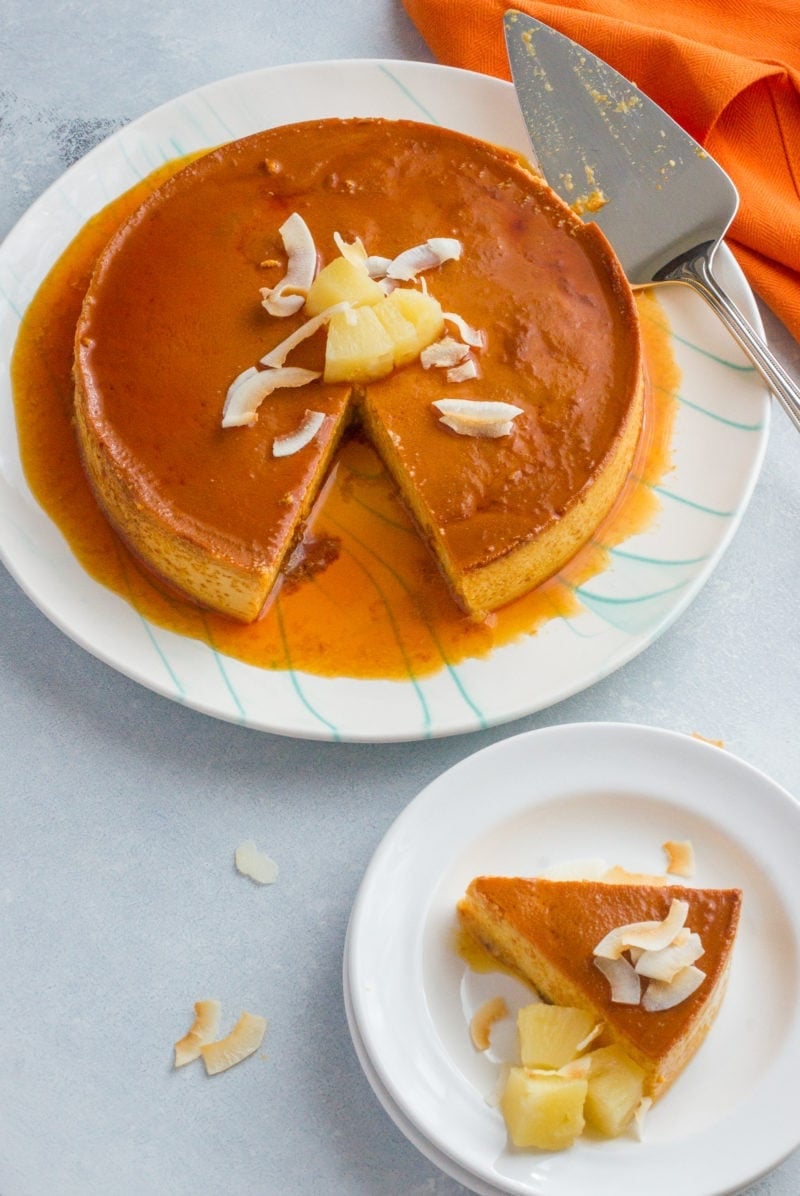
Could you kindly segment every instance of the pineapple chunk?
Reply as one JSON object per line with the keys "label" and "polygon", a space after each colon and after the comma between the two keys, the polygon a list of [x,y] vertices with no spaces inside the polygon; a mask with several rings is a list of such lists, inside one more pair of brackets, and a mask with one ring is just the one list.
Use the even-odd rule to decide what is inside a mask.
{"label": "pineapple chunk", "polygon": [[617,1137],[630,1124],[642,1098],[645,1072],[617,1044],[597,1049],[588,1056],[591,1061],[585,1110],[586,1123],[606,1137]]}
{"label": "pineapple chunk", "polygon": [[368,382],[385,376],[392,371],[394,364],[394,347],[391,338],[370,307],[361,307],[346,311],[334,313],[329,322],[325,354],[324,379],[326,383],[353,382]]}
{"label": "pineapple chunk", "polygon": [[582,1132],[585,1124],[583,1109],[588,1087],[587,1080],[556,1075],[531,1074],[521,1067],[512,1067],[501,1100],[501,1109],[513,1144],[519,1148],[533,1147],[544,1150],[560,1150],[568,1148]]}
{"label": "pineapple chunk", "polygon": [[518,1010],[518,1025],[520,1044],[520,1055],[523,1066],[534,1068],[545,1067],[559,1068],[575,1058],[579,1044],[588,1036],[594,1027],[596,1020],[592,1014],[580,1009],[539,1003],[535,1003]]}
{"label": "pineapple chunk", "polygon": [[394,364],[395,368],[405,365],[419,356],[421,349],[420,340],[416,325],[403,315],[396,303],[390,302],[390,298],[386,298],[371,308],[389,335],[394,345]]}
{"label": "pineapple chunk", "polygon": [[388,295],[385,301],[388,309],[397,311],[402,317],[413,325],[416,331],[416,350],[410,355],[414,357],[440,337],[444,329],[444,316],[439,301],[425,292],[407,288],[397,288]]}
{"label": "pineapple chunk", "polygon": [[310,287],[306,298],[305,307],[309,316],[317,315],[329,307],[347,300],[355,307],[367,304],[374,304],[384,299],[384,292],[380,285],[368,275],[366,270],[342,256],[334,259],[320,271]]}

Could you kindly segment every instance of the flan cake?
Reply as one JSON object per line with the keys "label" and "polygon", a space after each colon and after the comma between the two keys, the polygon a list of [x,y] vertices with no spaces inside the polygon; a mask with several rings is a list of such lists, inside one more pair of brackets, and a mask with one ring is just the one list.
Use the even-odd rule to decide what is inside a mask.
{"label": "flan cake", "polygon": [[[372,440],[462,608],[480,618],[554,574],[592,534],[614,503],[630,469],[642,425],[644,396],[642,354],[634,300],[618,262],[595,224],[585,225],[517,155],[452,131],[414,122],[361,118],[306,122],[253,135],[201,156],[156,190],[114,236],[97,263],[83,306],[75,341],[75,414],[83,463],[98,501],[112,525],[142,562],[189,598],[246,623],[259,616],[331,470],[340,438],[352,429]],[[412,248],[443,241],[460,247],[435,266],[382,287],[434,296],[444,315],[434,339],[458,344],[473,368],[454,373],[419,357],[395,362],[382,377],[334,376],[326,368],[327,323],[307,335],[309,312],[302,304],[288,314],[271,314],[262,299],[287,270],[287,246],[279,230],[300,217],[313,240],[318,270],[357,244],[370,259],[395,260]],[[294,333],[302,334],[285,365],[310,372],[308,383],[271,392],[246,426],[222,426],[230,388]],[[290,440],[312,411],[320,425],[313,436],[288,455],[275,456],[275,443]],[[481,403],[512,414],[500,429],[471,421]],[[462,409],[460,420],[442,416],[442,399]]]}
{"label": "flan cake", "polygon": [[[645,1073],[645,1092],[655,1100],[672,1083],[701,1045],[718,1011],[726,987],[741,907],[740,890],[699,888],[675,885],[617,884],[598,881],[484,876],[474,879],[457,907],[461,925],[506,966],[532,985],[548,1003],[586,1009],[603,1025],[604,1040],[618,1044]],[[649,1009],[645,1001],[623,1004],[614,1000],[607,975],[597,966],[595,950],[610,933],[633,924],[665,921],[674,902],[687,902],[685,926],[698,937],[703,950],[696,963],[703,978],[686,998],[662,1010]]]}

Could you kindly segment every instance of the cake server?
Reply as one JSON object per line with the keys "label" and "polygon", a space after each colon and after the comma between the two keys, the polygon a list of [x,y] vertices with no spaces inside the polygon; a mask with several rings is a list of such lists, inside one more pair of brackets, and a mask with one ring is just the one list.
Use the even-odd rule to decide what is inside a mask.
{"label": "cake server", "polygon": [[800,390],[713,275],[714,255],[736,212],[739,198],[731,180],[706,151],[642,91],[596,56],[552,28],[516,10],[507,11],[504,20],[507,49],[516,91],[534,152],[534,161],[552,188],[586,220],[596,221],[614,248],[633,287],[672,282],[688,284],[708,302],[737,341],[800,431]]}

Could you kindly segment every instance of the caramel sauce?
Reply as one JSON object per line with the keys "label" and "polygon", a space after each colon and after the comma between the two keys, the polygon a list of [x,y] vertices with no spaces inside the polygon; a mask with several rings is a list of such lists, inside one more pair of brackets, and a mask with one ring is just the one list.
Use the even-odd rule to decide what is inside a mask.
{"label": "caramel sauce", "polygon": [[12,361],[12,381],[21,459],[33,495],[64,535],[79,563],[97,582],[124,597],[145,619],[174,632],[209,643],[217,651],[264,669],[296,668],[316,675],[392,679],[424,676],[468,658],[485,657],[497,647],[533,633],[549,619],[579,612],[575,588],[606,567],[609,549],[648,526],[658,505],[652,487],[670,467],[670,446],[678,372],[671,355],[666,319],[652,293],[637,294],[649,382],[644,430],[633,471],[614,509],[592,539],[557,576],[478,624],[456,607],[432,557],[418,535],[375,451],[357,438],[343,446],[332,477],[310,521],[305,541],[259,622],[244,626],[190,604],[143,570],[109,526],[95,502],[84,475],[73,430],[73,334],[95,260],[117,227],[160,182],[186,163],[185,158],[160,169],[93,217],[64,252],[43,282],[24,316]]}
{"label": "caramel sauce", "polygon": [[524,983],[529,983],[515,971],[502,962],[488,950],[478,938],[460,925],[454,932],[454,948],[456,953],[471,970],[479,974],[504,973]]}

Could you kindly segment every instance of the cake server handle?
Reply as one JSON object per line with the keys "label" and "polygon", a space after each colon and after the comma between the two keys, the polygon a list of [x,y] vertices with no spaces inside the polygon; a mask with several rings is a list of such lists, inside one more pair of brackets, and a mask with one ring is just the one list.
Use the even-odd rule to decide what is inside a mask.
{"label": "cake server handle", "polygon": [[772,391],[796,429],[800,432],[800,389],[750,325],[727,294],[714,279],[705,247],[701,245],[694,254],[688,255],[677,265],[659,280],[683,282],[691,286],[705,299],[734,337]]}

